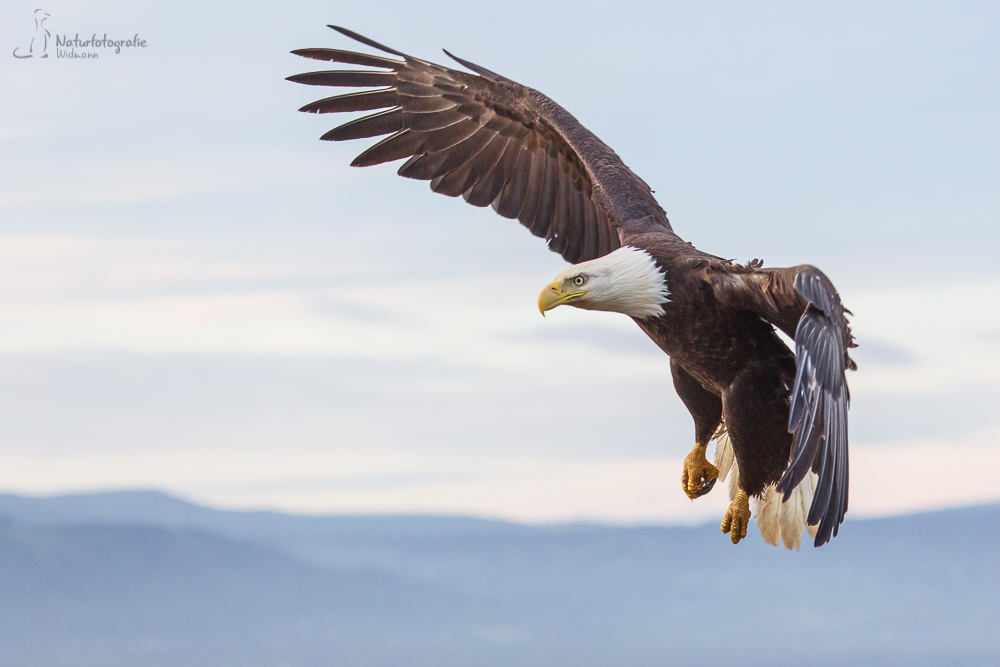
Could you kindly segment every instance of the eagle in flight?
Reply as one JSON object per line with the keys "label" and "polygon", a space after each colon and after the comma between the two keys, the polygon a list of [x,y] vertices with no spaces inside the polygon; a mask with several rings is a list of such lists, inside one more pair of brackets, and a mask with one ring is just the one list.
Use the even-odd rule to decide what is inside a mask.
{"label": "eagle in flight", "polygon": [[[321,139],[335,141],[384,137],[355,158],[351,166],[368,166],[405,159],[397,174],[430,182],[431,189],[517,220],[572,265],[542,290],[537,303],[542,313],[561,305],[626,314],[668,355],[675,389],[694,419],[695,445],[683,464],[682,487],[690,499],[701,497],[729,475],[730,504],[721,526],[735,544],[747,535],[753,498],[758,526],[766,541],[797,549],[806,530],[818,547],[836,536],[848,506],[848,390],[845,373],[856,368],[847,351],[855,345],[839,295],[830,280],[813,265],[766,269],[758,259],[742,265],[700,251],[676,235],[648,185],[633,173],[615,152],[547,96],[446,52],[474,75],[403,54],[346,29],[330,26],[344,35],[393,57],[324,48],[293,50],[294,55],[360,67],[295,74],[288,80],[307,85],[368,89],[324,98],[299,109],[311,113],[375,111],[330,130]],[[715,466],[706,459],[710,441],[716,440]],[[794,354],[779,336],[776,328],[795,340]]]}

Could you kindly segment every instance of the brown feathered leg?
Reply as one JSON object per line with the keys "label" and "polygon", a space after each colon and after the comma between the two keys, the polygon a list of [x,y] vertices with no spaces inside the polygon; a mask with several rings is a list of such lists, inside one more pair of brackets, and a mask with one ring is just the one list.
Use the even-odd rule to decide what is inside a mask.
{"label": "brown feathered leg", "polygon": [[672,358],[671,369],[676,391],[688,409],[695,421],[695,445],[684,461],[682,476],[682,487],[689,498],[694,499],[707,494],[713,487],[719,476],[719,469],[707,460],[706,451],[712,436],[716,431],[721,421],[722,403],[720,397],[707,390]]}
{"label": "brown feathered leg", "polygon": [[745,536],[750,519],[749,497],[761,495],[767,486],[778,480],[788,463],[792,439],[787,430],[789,408],[788,369],[777,361],[749,364],[722,394],[724,416],[739,471],[739,489],[722,522],[722,531],[731,535],[732,542],[736,544]]}

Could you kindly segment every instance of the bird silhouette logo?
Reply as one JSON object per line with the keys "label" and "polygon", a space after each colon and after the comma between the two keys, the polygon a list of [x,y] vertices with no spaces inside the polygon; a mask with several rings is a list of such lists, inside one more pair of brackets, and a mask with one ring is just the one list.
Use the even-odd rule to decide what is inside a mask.
{"label": "bird silhouette logo", "polygon": [[50,31],[44,26],[44,22],[51,16],[42,9],[36,9],[34,13],[35,28],[35,32],[27,49],[27,53],[21,52],[23,48],[19,47],[15,48],[13,52],[14,57],[21,59],[36,57],[41,58],[49,58],[47,51],[50,35]]}

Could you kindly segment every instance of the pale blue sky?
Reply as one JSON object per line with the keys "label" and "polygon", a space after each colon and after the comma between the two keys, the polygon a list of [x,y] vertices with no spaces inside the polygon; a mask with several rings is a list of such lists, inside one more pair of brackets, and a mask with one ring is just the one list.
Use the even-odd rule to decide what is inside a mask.
{"label": "pale blue sky", "polygon": [[[710,253],[775,265],[815,263],[830,275],[855,313],[860,371],[852,376],[852,509],[858,516],[1000,499],[1000,483],[979,472],[1000,464],[1000,432],[990,414],[1000,395],[1000,272],[994,256],[1000,244],[1000,8],[991,3],[841,3],[832,8],[798,3],[565,3],[512,2],[500,13],[457,2],[394,3],[46,2],[51,33],[145,37],[148,47],[87,61],[0,59],[0,462],[0,488],[33,493],[152,485],[218,504],[316,511],[449,511],[529,519],[698,520],[715,516],[725,504],[720,492],[691,505],[679,490],[680,461],[690,444],[692,425],[670,386],[667,360],[623,317],[559,309],[543,321],[533,306],[536,292],[565,265],[518,225],[395,176],[392,166],[357,171],[346,166],[366,143],[329,144],[316,139],[340,119],[294,112],[325,91],[289,83],[283,77],[317,67],[287,52],[305,46],[355,47],[324,25],[337,22],[412,54],[444,63],[441,47],[547,93],[593,130],[656,190],[678,233]],[[14,0],[0,9],[0,43],[8,54],[31,40],[35,5]]]}

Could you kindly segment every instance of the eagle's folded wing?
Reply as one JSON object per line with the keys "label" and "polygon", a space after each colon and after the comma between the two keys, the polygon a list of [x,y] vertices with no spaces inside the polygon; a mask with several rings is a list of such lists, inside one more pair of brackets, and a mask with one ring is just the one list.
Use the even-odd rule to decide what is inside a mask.
{"label": "eagle's folded wing", "polygon": [[713,277],[714,290],[722,302],[751,311],[795,339],[796,373],[792,389],[788,430],[794,434],[790,462],[776,488],[786,501],[811,469],[818,474],[818,482],[807,519],[809,525],[818,526],[814,544],[819,547],[837,534],[848,507],[848,418],[849,394],[845,371],[857,368],[847,352],[854,345],[845,310],[832,283],[818,268],[804,265],[785,269],[760,269],[738,268],[721,271]]}

